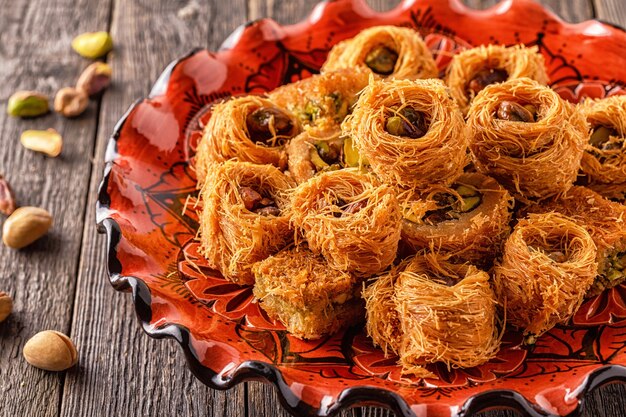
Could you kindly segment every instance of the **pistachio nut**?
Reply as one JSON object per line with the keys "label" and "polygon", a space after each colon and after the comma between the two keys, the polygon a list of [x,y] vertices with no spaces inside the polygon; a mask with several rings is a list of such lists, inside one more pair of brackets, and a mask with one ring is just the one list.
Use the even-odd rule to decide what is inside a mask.
{"label": "pistachio nut", "polygon": [[15,211],[16,207],[15,197],[12,189],[10,185],[6,179],[0,174],[0,212],[6,215],[10,215]]}
{"label": "pistachio nut", "polygon": [[49,110],[48,97],[44,94],[33,91],[18,91],[9,98],[7,106],[7,113],[12,116],[19,117],[34,117],[46,114]]}
{"label": "pistachio nut", "polygon": [[12,299],[6,292],[0,291],[0,323],[2,322],[12,313],[13,303]]}
{"label": "pistachio nut", "polygon": [[48,129],[46,130],[27,130],[22,133],[20,139],[21,142],[24,147],[30,150],[43,153],[51,157],[56,157],[61,153],[62,147],[62,137],[55,129]]}
{"label": "pistachio nut", "polygon": [[26,342],[23,349],[23,356],[30,365],[44,370],[53,371],[63,371],[75,365],[78,360],[78,353],[75,346],[69,337],[64,334],[57,331],[47,330],[38,333]]}
{"label": "pistachio nut", "polygon": [[44,209],[36,207],[27,206],[16,209],[6,220],[3,226],[3,234],[2,238],[5,245],[15,249],[20,249],[32,243],[46,234],[52,224],[52,217],[49,212]]}
{"label": "pistachio nut", "polygon": [[89,102],[88,96],[84,90],[72,87],[66,87],[59,90],[55,96],[54,105],[54,110],[66,117],[75,117],[83,113],[87,107]]}
{"label": "pistachio nut", "polygon": [[76,88],[85,92],[89,96],[93,96],[98,94],[108,87],[110,85],[112,74],[112,70],[109,64],[101,62],[94,62],[84,70],[77,81]]}
{"label": "pistachio nut", "polygon": [[80,55],[86,58],[95,59],[99,58],[105,55],[113,49],[113,42],[111,36],[106,32],[100,31],[98,32],[87,32],[79,35],[74,38],[71,43],[72,48]]}

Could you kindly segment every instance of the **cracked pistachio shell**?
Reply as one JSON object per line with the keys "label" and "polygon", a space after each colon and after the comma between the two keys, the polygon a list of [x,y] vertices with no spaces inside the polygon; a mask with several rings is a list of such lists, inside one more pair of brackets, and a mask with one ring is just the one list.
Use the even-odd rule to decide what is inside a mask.
{"label": "cracked pistachio shell", "polygon": [[89,104],[89,98],[85,91],[72,87],[66,87],[59,90],[55,96],[54,105],[55,111],[66,117],[75,117],[83,113]]}
{"label": "cracked pistachio shell", "polygon": [[89,32],[78,35],[72,41],[71,46],[78,54],[86,58],[95,59],[102,57],[112,50],[113,46],[113,42],[111,36],[106,32],[101,31],[97,32]]}
{"label": "cracked pistachio shell", "polygon": [[56,157],[61,153],[63,141],[61,136],[55,129],[49,129],[45,130],[27,130],[22,133],[20,139],[22,145],[26,148],[30,150],[43,153],[51,157]]}
{"label": "cracked pistachio shell", "polygon": [[75,365],[78,360],[78,354],[76,348],[70,338],[64,334],[53,330],[47,330],[38,333],[28,340],[23,349],[23,356],[30,365],[48,371],[63,371]]}
{"label": "cracked pistachio shell", "polygon": [[7,113],[12,116],[17,117],[36,117],[47,113],[49,109],[48,97],[44,94],[33,91],[17,91],[9,99],[7,105]]}
{"label": "cracked pistachio shell", "polygon": [[15,249],[20,249],[32,243],[46,234],[52,224],[52,217],[49,212],[44,209],[36,207],[25,206],[17,209],[5,220],[3,227],[3,234],[2,238],[5,245]]}
{"label": "cracked pistachio shell", "polygon": [[12,313],[13,303],[12,299],[6,292],[0,291],[0,322],[2,322]]}

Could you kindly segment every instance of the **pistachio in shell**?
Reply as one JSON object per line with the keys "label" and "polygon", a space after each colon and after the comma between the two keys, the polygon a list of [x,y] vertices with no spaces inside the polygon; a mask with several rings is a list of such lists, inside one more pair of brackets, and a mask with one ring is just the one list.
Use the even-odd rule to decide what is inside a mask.
{"label": "pistachio in shell", "polygon": [[17,209],[7,218],[3,226],[3,234],[2,238],[5,245],[11,248],[20,249],[34,242],[46,234],[52,224],[52,217],[49,212],[41,208],[29,206],[25,206]]}
{"label": "pistachio in shell", "polygon": [[94,96],[100,93],[110,85],[112,74],[112,70],[111,66],[103,62],[94,62],[85,69],[80,76],[76,84],[76,88],[85,92],[89,96]]}
{"label": "pistachio in shell", "polygon": [[78,360],[78,353],[75,346],[69,337],[62,333],[52,330],[46,330],[36,334],[30,339],[26,343],[23,349],[23,356],[30,365],[48,371],[63,371],[75,365]]}

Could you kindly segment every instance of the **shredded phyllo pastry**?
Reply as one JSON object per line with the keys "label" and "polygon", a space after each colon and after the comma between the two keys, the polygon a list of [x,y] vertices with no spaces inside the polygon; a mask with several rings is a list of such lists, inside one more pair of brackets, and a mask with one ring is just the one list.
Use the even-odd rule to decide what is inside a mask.
{"label": "shredded phyllo pastry", "polygon": [[490,177],[477,173],[468,173],[463,175],[450,187],[434,186],[419,195],[412,193],[405,193],[399,197],[403,208],[402,241],[415,251],[433,247],[439,252],[449,253],[457,258],[487,266],[500,251],[502,243],[509,235],[513,199],[508,192]]}
{"label": "shredded phyllo pastry", "polygon": [[501,332],[496,312],[497,301],[489,283],[489,275],[471,265],[451,263],[446,257],[432,253],[409,259],[379,278],[362,293],[366,302],[367,330],[374,343],[382,348],[386,355],[396,353],[405,373],[421,377],[433,377],[432,373],[423,366],[428,363],[442,362],[449,367],[473,367],[486,362],[495,356],[499,348]]}
{"label": "shredded phyllo pastry", "polygon": [[396,361],[406,378],[438,378],[435,369],[476,367],[496,357],[505,331],[520,332],[528,345],[556,326],[566,325],[585,299],[626,282],[626,109],[626,98],[617,96],[575,104],[566,101],[550,88],[543,57],[536,47],[486,45],[456,54],[447,68],[437,68],[430,51],[416,30],[382,25],[368,29],[334,46],[320,74],[290,83],[261,95],[241,95],[213,105],[194,160],[198,181],[199,241],[202,255],[227,280],[252,288],[258,304],[271,319],[281,323],[292,336],[306,340],[326,337],[346,327],[364,324],[368,335],[390,361]]}
{"label": "shredded phyllo pastry", "polygon": [[200,221],[200,236],[202,252],[212,267],[219,270],[225,278],[240,284],[254,284],[254,277],[251,270],[252,264],[278,251],[290,243],[293,238],[293,233],[285,210],[288,204],[287,192],[294,184],[290,178],[271,165],[257,165],[245,162],[228,161],[222,164],[212,164],[209,168],[207,178],[201,193],[203,205]]}
{"label": "shredded phyllo pastry", "polygon": [[253,269],[256,279],[254,294],[259,300],[261,306],[271,318],[279,320],[283,323],[289,332],[298,337],[306,339],[315,339],[334,332],[340,328],[361,321],[363,316],[363,302],[360,296],[361,289],[360,282],[353,274],[331,268],[322,256],[313,254],[304,244],[303,246],[287,249],[254,265]]}
{"label": "shredded phyllo pastry", "polygon": [[437,67],[430,51],[419,34],[412,29],[389,26],[380,26],[366,29],[353,38],[339,43],[333,47],[321,71],[325,72],[345,68],[361,67],[369,70],[378,77],[402,79],[433,78],[437,77],[438,73]]}
{"label": "shredded phyllo pastry", "polygon": [[321,253],[333,268],[363,275],[370,275],[380,272],[391,264],[396,256],[400,234],[401,212],[396,195],[392,187],[380,183],[371,175],[362,173],[355,168],[349,168],[320,174],[297,187],[293,192],[291,201],[290,212],[293,225],[302,233],[313,253]]}
{"label": "shredded phyllo pastry", "polygon": [[507,322],[525,332],[530,342],[559,323],[564,323],[575,313],[595,279],[598,269],[596,244],[585,228],[575,223],[571,218],[555,213],[530,214],[528,218],[519,221],[505,245],[502,261],[495,267],[494,282],[497,294],[505,306]]}
{"label": "shredded phyllo pastry", "polygon": [[587,296],[597,295],[605,289],[613,287],[626,280],[626,206],[621,204],[609,201],[597,193],[587,188],[576,186],[570,189],[566,194],[554,199],[530,206],[526,211],[540,213],[553,211],[568,216],[578,224],[582,226],[589,232],[597,247],[598,275]]}
{"label": "shredded phyllo pastry", "polygon": [[358,151],[367,161],[373,172],[385,182],[408,188],[424,188],[435,183],[451,184],[461,173],[467,162],[466,155],[467,144],[464,132],[463,118],[455,103],[449,96],[445,85],[439,80],[395,80],[393,81],[374,81],[364,90],[356,104],[353,113],[347,118],[342,127],[344,135],[350,137]]}
{"label": "shredded phyllo pastry", "polygon": [[230,99],[222,103],[216,105],[213,109],[211,118],[205,127],[203,137],[199,144],[196,159],[196,169],[199,183],[203,183],[211,163],[222,162],[232,159],[260,164],[270,164],[278,167],[285,168],[287,160],[285,150],[285,144],[300,131],[299,122],[293,114],[277,106],[267,99],[254,96],[244,96]]}
{"label": "shredded phyllo pastry", "polygon": [[479,171],[488,174],[521,199],[532,198],[543,198],[564,192],[571,187],[577,176],[589,131],[584,117],[579,108],[560,98],[556,92],[530,79],[522,78],[488,86],[479,93],[473,101],[468,114],[467,128],[474,164]]}
{"label": "shredded phyllo pastry", "polygon": [[588,140],[587,147],[582,159],[581,168],[586,177],[586,181],[600,194],[623,201],[626,191],[626,96],[614,96],[599,100],[587,100],[580,106],[591,128],[591,132]]}
{"label": "shredded phyllo pastry", "polygon": [[453,57],[446,74],[446,81],[452,96],[457,102],[463,113],[467,113],[470,103],[477,94],[488,85],[525,77],[532,79],[543,85],[548,84],[548,78],[545,67],[543,56],[538,53],[537,47],[527,48],[522,45],[507,47],[496,45],[488,45],[478,47],[461,52]]}

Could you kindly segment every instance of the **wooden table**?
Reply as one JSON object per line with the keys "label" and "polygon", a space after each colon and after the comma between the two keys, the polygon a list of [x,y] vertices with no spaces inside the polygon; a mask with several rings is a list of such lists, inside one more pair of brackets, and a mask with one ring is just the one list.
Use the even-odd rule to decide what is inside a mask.
{"label": "wooden table", "polygon": [[[104,147],[115,123],[134,100],[145,95],[166,64],[197,46],[216,49],[231,31],[246,21],[267,16],[285,24],[298,21],[308,14],[314,3],[301,0],[280,1],[268,0],[51,0],[0,0],[0,106],[1,170],[11,182],[21,205],[42,206],[55,215],[53,232],[26,250],[14,251],[0,246],[0,288],[15,297],[15,312],[0,328],[0,416],[229,416],[285,416],[271,387],[260,383],[244,383],[227,392],[214,391],[199,383],[186,368],[184,357],[173,341],[154,341],[142,333],[135,318],[130,296],[114,292],[106,278],[104,238],[96,232],[94,216],[96,192],[103,170]],[[36,89],[52,94],[61,87],[72,85],[87,62],[71,51],[69,44],[75,34],[96,30],[109,30],[117,46],[108,58],[114,70],[114,84],[98,102],[92,102],[87,112],[76,120],[67,120],[52,114],[32,120],[20,120],[6,116],[6,100],[17,89]],[[49,373],[27,366],[20,353],[27,338],[43,329],[55,329],[69,334],[79,347],[80,361],[78,367],[62,373]],[[543,0],[566,20],[577,22],[595,17],[626,26],[626,3],[622,0]],[[63,134],[65,141],[63,155],[55,160],[22,149],[17,138],[24,129],[53,127]],[[614,384],[587,395],[584,416],[626,416],[626,387]],[[342,417],[389,416],[386,410],[367,408],[343,412]],[[369,2],[378,10],[396,5],[398,0]],[[497,1],[469,1],[473,7],[487,7]],[[489,417],[517,415],[509,411],[483,413]],[[186,5],[192,13],[178,13]]]}

